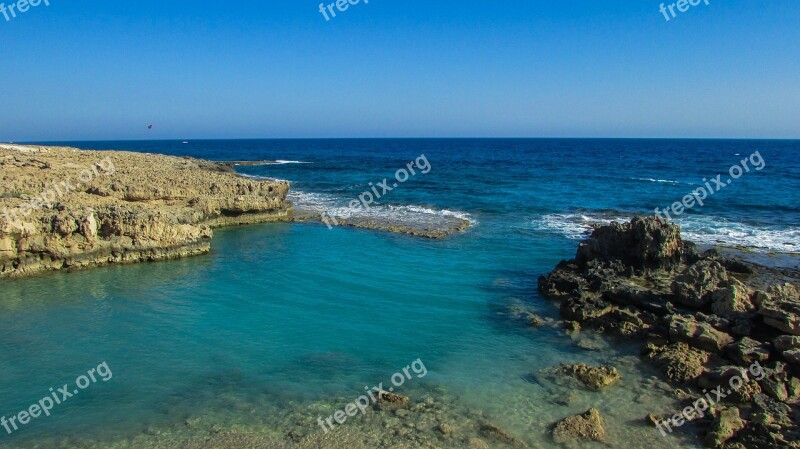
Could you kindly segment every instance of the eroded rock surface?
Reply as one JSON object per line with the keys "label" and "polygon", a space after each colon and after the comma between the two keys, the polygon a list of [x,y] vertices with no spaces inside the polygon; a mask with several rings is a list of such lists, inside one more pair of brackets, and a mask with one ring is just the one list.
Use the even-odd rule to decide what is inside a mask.
{"label": "eroded rock surface", "polygon": [[[800,272],[784,269],[770,278],[768,268],[721,257],[714,251],[699,254],[692,244],[681,240],[679,226],[654,218],[635,218],[629,223],[601,226],[579,247],[575,259],[561,262],[552,273],[539,279],[539,290],[546,297],[558,302],[562,316],[572,323],[572,328],[592,329],[628,340],[643,340],[642,356],[661,368],[666,377],[681,389],[681,401],[697,401],[706,393],[720,387],[727,392],[716,406],[715,420],[699,420],[697,425],[706,427],[708,446],[728,448],[797,447],[784,442],[798,441],[800,413],[795,408],[800,400],[800,302],[797,288]],[[729,383],[738,380],[734,389]],[[765,279],[776,279],[771,285]]]}
{"label": "eroded rock surface", "polygon": [[597,409],[592,408],[582,414],[569,417],[555,424],[553,431],[553,438],[556,443],[563,444],[573,443],[583,441],[595,441],[602,442],[606,440],[605,420],[601,414]]}
{"label": "eroded rock surface", "polygon": [[111,151],[88,151],[57,147],[19,147],[0,145],[0,278],[19,277],[54,270],[176,258],[209,252],[214,227],[240,224],[289,220],[293,211],[286,201],[289,183],[244,178],[217,164],[201,160],[140,153]]}

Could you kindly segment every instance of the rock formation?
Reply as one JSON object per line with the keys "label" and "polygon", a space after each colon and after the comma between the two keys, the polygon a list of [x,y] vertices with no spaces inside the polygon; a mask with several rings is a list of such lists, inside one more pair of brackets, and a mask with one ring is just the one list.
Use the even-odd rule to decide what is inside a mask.
{"label": "rock formation", "polygon": [[290,220],[292,215],[291,205],[285,201],[289,186],[287,182],[255,180],[239,176],[226,167],[200,160],[139,153],[86,151],[69,148],[0,146],[0,278],[21,277],[46,271],[175,258],[209,252],[214,227],[231,225]]}
{"label": "rock formation", "polygon": [[562,316],[570,321],[569,328],[594,329],[620,337],[642,339],[642,356],[662,369],[666,378],[688,390],[683,399],[691,403],[703,397],[701,390],[724,386],[736,376],[742,381],[712,412],[713,420],[703,422],[710,426],[705,442],[711,447],[761,448],[766,447],[800,447],[800,428],[798,424],[800,396],[800,304],[797,285],[800,273],[789,273],[793,283],[785,283],[786,271],[775,277],[768,288],[761,288],[770,281],[753,274],[768,272],[765,268],[718,256],[713,250],[700,255],[693,244],[681,240],[679,227],[656,218],[635,218],[631,222],[600,227],[580,246],[574,260],[562,261],[551,274],[539,278],[539,290],[546,297],[559,302]]}

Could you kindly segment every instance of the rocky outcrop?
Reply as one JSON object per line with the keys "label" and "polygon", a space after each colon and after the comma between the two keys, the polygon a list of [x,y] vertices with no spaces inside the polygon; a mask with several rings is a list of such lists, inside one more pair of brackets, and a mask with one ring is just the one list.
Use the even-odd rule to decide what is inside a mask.
{"label": "rocky outcrop", "polygon": [[694,264],[687,266],[683,272],[675,278],[672,284],[672,290],[674,294],[674,300],[683,305],[699,309],[710,303],[714,293],[729,286],[730,282],[726,269],[717,261],[709,260],[702,260]]}
{"label": "rocky outcrop", "polygon": [[709,323],[699,321],[691,316],[674,315],[670,318],[669,325],[669,335],[672,340],[677,341],[684,342],[699,349],[714,352],[722,351],[735,340],[728,334],[716,329]]}
{"label": "rocky outcrop", "polygon": [[229,169],[208,161],[140,153],[87,151],[54,147],[15,147],[0,145],[0,278],[20,277],[53,270],[93,267],[109,264],[159,260],[196,255],[209,252],[214,227],[251,223],[290,220],[292,212],[291,205],[285,201],[289,186],[286,182],[248,179],[237,175]]}
{"label": "rocky outcrop", "polygon": [[582,414],[569,417],[555,424],[553,428],[553,438],[556,443],[563,444],[573,443],[583,441],[593,441],[604,442],[606,438],[605,424],[605,420],[601,414],[597,409],[592,408]]}
{"label": "rocky outcrop", "polygon": [[592,367],[582,364],[576,365],[565,365],[559,368],[559,373],[573,377],[588,387],[595,390],[600,390],[615,384],[621,379],[621,375],[616,368],[606,366],[596,367]]}
{"label": "rocky outcrop", "polygon": [[774,328],[792,335],[800,335],[800,295],[796,286],[789,284],[771,286],[768,292],[759,293],[759,305],[758,314],[762,316],[765,324]]}
{"label": "rocky outcrop", "polygon": [[695,258],[695,251],[692,245],[684,243],[680,237],[680,228],[672,226],[665,226],[663,222],[644,218],[635,218],[629,223],[616,223],[596,229],[590,237],[580,245],[575,259],[579,266],[588,266],[591,262],[612,260],[621,262],[624,266],[636,269],[652,268],[669,269],[678,265],[688,258]]}
{"label": "rocky outcrop", "polygon": [[[637,218],[628,223],[600,227],[579,247],[575,259],[559,263],[553,272],[539,279],[539,291],[546,297],[558,302],[562,316],[570,322],[572,329],[592,329],[630,340],[643,340],[642,356],[661,369],[665,376],[684,391],[680,400],[697,401],[707,392],[721,387],[727,392],[715,407],[714,421],[699,420],[697,425],[708,427],[706,443],[712,447],[756,448],[791,440],[800,434],[797,413],[784,413],[800,401],[800,300],[797,287],[800,274],[795,270],[782,270],[771,277],[767,268],[721,257],[713,251],[699,254],[690,243],[681,241],[679,227],[656,218]],[[770,285],[767,279],[781,279]]]}

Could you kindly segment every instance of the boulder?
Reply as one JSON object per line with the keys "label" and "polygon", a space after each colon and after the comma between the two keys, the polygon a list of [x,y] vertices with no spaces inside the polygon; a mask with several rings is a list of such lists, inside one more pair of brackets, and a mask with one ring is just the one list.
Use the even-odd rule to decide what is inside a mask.
{"label": "boulder", "polygon": [[702,260],[689,266],[680,274],[676,276],[672,284],[672,290],[675,301],[683,305],[696,308],[702,308],[711,303],[713,293],[721,289],[728,288],[731,284],[728,274],[724,267],[718,262],[711,260]]}
{"label": "boulder", "polygon": [[621,379],[621,375],[616,368],[605,366],[597,367],[593,367],[583,364],[576,365],[565,365],[560,368],[559,372],[563,374],[569,375],[575,378],[588,387],[595,390],[600,390],[615,384]]}
{"label": "boulder", "polygon": [[582,322],[592,319],[600,318],[614,310],[614,306],[606,301],[595,297],[582,297],[569,299],[563,302],[560,308],[561,315],[568,320]]}
{"label": "boulder", "polygon": [[725,442],[732,438],[736,433],[745,427],[745,422],[741,419],[739,409],[734,407],[720,410],[716,416],[711,428],[705,439],[706,444],[710,447],[715,448],[722,446]]}
{"label": "boulder", "polygon": [[753,410],[753,422],[767,426],[772,424],[785,425],[790,425],[792,422],[791,418],[792,414],[791,407],[764,394],[756,394],[753,400],[754,405]]}
{"label": "boulder", "polygon": [[694,246],[681,240],[679,226],[667,222],[654,217],[636,217],[628,223],[615,223],[597,228],[588,239],[580,244],[575,261],[581,267],[586,267],[589,262],[597,260],[610,261],[621,261],[624,265],[640,269],[673,269],[687,259],[696,257]]}
{"label": "boulder", "polygon": [[605,420],[601,414],[597,409],[592,408],[582,414],[569,417],[555,424],[553,430],[553,438],[556,443],[562,444],[573,443],[581,441],[593,441],[604,442],[606,438],[605,424]]}
{"label": "boulder", "polygon": [[727,347],[727,354],[736,362],[743,365],[748,365],[757,362],[764,362],[768,360],[770,356],[770,348],[767,343],[763,343],[748,337],[743,337],[735,343]]}
{"label": "boulder", "polygon": [[795,349],[800,349],[800,336],[796,336],[782,335],[774,340],[773,343],[775,349],[781,352],[788,350]]}
{"label": "boulder", "polygon": [[755,310],[755,307],[750,298],[751,292],[749,288],[739,281],[731,278],[729,286],[718,290],[712,293],[712,309],[715,314],[722,317],[730,319],[735,319]]}
{"label": "boulder", "polygon": [[705,365],[709,362],[710,353],[693,348],[684,343],[677,343],[664,346],[657,346],[652,344],[648,344],[645,350],[645,357],[653,361],[660,366],[667,377],[674,382],[683,383],[687,383],[693,381],[702,375],[705,371]]}
{"label": "boulder", "polygon": [[795,366],[800,367],[800,349],[794,349],[788,350],[782,353],[784,359],[791,364]]}
{"label": "boulder", "polygon": [[800,335],[800,296],[797,289],[794,285],[788,283],[781,286],[772,286],[765,295],[760,293],[758,314],[762,316],[765,324],[786,333],[793,335]]}
{"label": "boulder", "polygon": [[669,335],[672,340],[689,344],[697,348],[713,352],[720,352],[735,340],[728,334],[718,330],[708,323],[697,321],[694,317],[688,316],[675,315],[670,319],[669,326]]}
{"label": "boulder", "polygon": [[528,446],[524,442],[510,435],[506,432],[493,424],[487,423],[483,423],[480,427],[479,432],[482,437],[489,439],[496,440],[511,446],[523,448]]}

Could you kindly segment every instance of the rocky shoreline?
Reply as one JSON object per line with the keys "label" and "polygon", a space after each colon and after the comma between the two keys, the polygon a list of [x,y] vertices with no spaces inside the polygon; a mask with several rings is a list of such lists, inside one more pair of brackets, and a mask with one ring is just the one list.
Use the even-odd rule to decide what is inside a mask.
{"label": "rocky shoreline", "polygon": [[[246,224],[319,220],[322,214],[315,211],[296,210],[287,196],[291,185],[285,181],[237,175],[235,166],[276,165],[276,161],[248,161],[214,162],[190,158],[120,151],[89,151],[63,147],[45,147],[2,144],[0,150],[0,278],[19,278],[56,270],[89,268],[113,264],[163,260],[199,255],[210,252],[214,228]],[[404,223],[386,218],[338,218],[338,225],[406,234],[417,237],[442,238],[467,229],[470,224],[467,220],[445,217],[435,223]]]}
{"label": "rocky shoreline", "polygon": [[[797,270],[774,270],[721,256],[713,250],[700,254],[693,244],[682,240],[679,226],[654,218],[635,218],[629,223],[616,223],[596,229],[579,247],[575,259],[561,262],[552,273],[539,279],[539,290],[544,296],[557,302],[567,331],[577,333],[584,329],[596,330],[626,341],[642,341],[642,358],[660,368],[667,379],[675,386],[676,397],[686,410],[655,410],[646,420],[660,428],[681,433],[684,421],[691,421],[694,429],[700,428],[706,445],[713,448],[799,448],[800,442],[800,302]],[[702,402],[711,403],[705,413],[686,412]],[[711,391],[720,391],[723,386],[727,393],[706,401]],[[735,389],[727,389],[734,377],[742,381]],[[587,368],[568,368],[571,373],[588,373]],[[654,429],[654,437],[661,437]]]}
{"label": "rocky shoreline", "polygon": [[230,169],[208,161],[151,154],[115,151],[87,151],[69,148],[0,145],[0,177],[2,181],[0,195],[0,278],[17,278],[55,270],[96,267],[111,264],[161,260],[192,256],[209,252],[214,227],[293,220],[292,206],[286,199],[290,184],[284,181],[254,180],[239,176]]}

